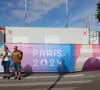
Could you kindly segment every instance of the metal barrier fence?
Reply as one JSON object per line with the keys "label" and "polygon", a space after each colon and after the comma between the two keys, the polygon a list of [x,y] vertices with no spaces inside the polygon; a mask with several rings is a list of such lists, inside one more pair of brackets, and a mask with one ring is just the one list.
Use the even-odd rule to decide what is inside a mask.
{"label": "metal barrier fence", "polygon": [[[92,45],[72,44],[13,44],[7,43],[6,45],[9,49],[11,53],[13,52],[13,48],[14,46],[18,46],[18,49],[22,51],[23,51],[23,58],[21,62],[22,70],[24,72],[71,72],[80,71],[95,70],[100,69],[100,45]],[[10,60],[10,70],[13,71],[13,60]],[[0,46],[0,54],[3,50],[3,43],[1,43]],[[3,70],[2,66],[0,64],[0,72],[4,71]],[[1,59],[0,61],[1,63]]]}

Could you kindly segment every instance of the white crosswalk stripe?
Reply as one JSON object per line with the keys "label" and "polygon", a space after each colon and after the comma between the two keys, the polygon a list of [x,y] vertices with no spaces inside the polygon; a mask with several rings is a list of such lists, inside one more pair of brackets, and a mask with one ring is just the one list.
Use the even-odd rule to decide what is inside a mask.
{"label": "white crosswalk stripe", "polygon": [[[69,87],[67,88],[52,88],[52,90],[74,90],[78,87]],[[46,89],[34,89],[37,90],[48,90]],[[27,90],[34,90],[32,89],[24,89]]]}
{"label": "white crosswalk stripe", "polygon": [[[35,76],[31,76],[24,79],[28,79],[41,78],[56,78],[60,76],[38,76],[40,77],[37,76],[33,77]],[[84,76],[84,74],[79,74],[75,75],[66,75],[63,77],[75,77]]]}
{"label": "white crosswalk stripe", "polygon": [[[29,77],[27,77],[25,79],[39,79],[39,78],[43,78],[44,79],[44,78],[56,78],[59,77],[59,75],[56,75],[56,76],[29,76]],[[79,76],[84,76],[84,74],[76,74],[76,75],[65,75],[64,77],[68,78],[67,77],[79,77]],[[0,79],[3,79],[3,77],[0,77]],[[14,77],[11,77],[11,79],[14,79]],[[23,78],[24,78],[24,77]]]}

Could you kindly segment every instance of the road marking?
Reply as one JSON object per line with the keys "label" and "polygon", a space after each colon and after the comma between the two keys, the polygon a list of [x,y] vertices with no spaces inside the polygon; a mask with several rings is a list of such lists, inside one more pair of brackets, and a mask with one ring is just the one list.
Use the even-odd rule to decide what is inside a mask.
{"label": "road marking", "polygon": [[[42,82],[44,83],[40,82],[42,83],[19,83],[5,84],[0,84],[0,87],[8,87],[21,86],[32,86],[45,85],[51,85],[55,83],[53,82]],[[64,82],[66,81],[62,82],[59,82],[55,85],[68,84],[83,84],[92,82],[92,80],[82,80],[80,81],[70,81]]]}
{"label": "road marking", "polygon": [[[68,87],[66,88],[52,88],[51,90],[74,90],[78,87]],[[36,90],[48,90],[50,89],[44,88],[42,89],[35,89]],[[35,90],[33,89],[35,88],[31,89],[24,89],[27,90]]]}
{"label": "road marking", "polygon": [[[58,75],[56,76],[30,76],[25,78],[23,77],[21,78],[28,79],[34,79],[47,78],[58,78],[60,76]],[[67,75],[63,76],[66,78],[67,77],[75,77],[84,76],[84,74],[79,74],[75,75]],[[0,77],[0,79],[3,79],[3,77]],[[14,77],[11,77],[11,79],[14,79]]]}
{"label": "road marking", "polygon": [[[39,78],[58,78],[60,76],[56,75],[58,76],[32,76],[24,78],[26,79],[33,79],[36,78],[34,79]],[[63,77],[75,77],[84,76],[84,74],[79,74],[75,75],[66,75]]]}
{"label": "road marking", "polygon": [[0,79],[3,79],[3,77],[0,77]]}
{"label": "road marking", "polygon": [[[93,78],[97,77],[95,78],[100,77],[100,75],[89,75],[79,74],[77,75],[66,75],[63,77],[61,78],[77,78],[78,77],[80,79],[84,79]],[[58,74],[57,76],[32,76],[26,77],[22,77],[22,80],[27,80],[30,79],[28,80],[33,79],[44,79],[48,78],[46,79],[51,78],[59,78]],[[4,80],[3,77],[0,77],[0,80]],[[11,77],[10,80],[14,80],[14,77]],[[7,80],[6,78],[5,80]]]}
{"label": "road marking", "polygon": [[[77,75],[77,77],[71,76],[71,78],[67,76],[61,78],[64,79],[72,80],[76,78],[77,80],[81,79],[85,80],[83,79],[87,80],[88,79],[99,78],[100,76],[100,75]],[[45,76],[43,77],[38,77],[40,76],[36,77],[32,76],[34,77],[26,77],[25,79],[23,76],[21,81],[27,80],[25,81],[30,80],[28,81],[36,79],[34,80],[44,79],[42,80],[47,79],[53,79],[60,78],[58,76],[54,76],[50,77],[52,76],[48,77],[50,76],[46,77]],[[6,79],[4,80],[1,76],[0,78],[0,83],[4,82],[9,81],[8,79]],[[13,76],[12,78],[10,78],[10,81],[12,81],[13,80],[14,82],[14,78]],[[15,81],[19,81],[17,80],[15,80]],[[80,76],[80,77],[79,78],[79,76]],[[66,79],[66,77],[67,77],[67,78]]]}

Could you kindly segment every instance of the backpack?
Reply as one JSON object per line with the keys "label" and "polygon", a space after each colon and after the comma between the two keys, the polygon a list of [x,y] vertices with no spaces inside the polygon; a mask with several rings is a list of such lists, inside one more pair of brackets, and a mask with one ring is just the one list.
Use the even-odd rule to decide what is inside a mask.
{"label": "backpack", "polygon": [[20,50],[18,50],[21,54],[20,60],[22,60],[23,56],[23,52]]}

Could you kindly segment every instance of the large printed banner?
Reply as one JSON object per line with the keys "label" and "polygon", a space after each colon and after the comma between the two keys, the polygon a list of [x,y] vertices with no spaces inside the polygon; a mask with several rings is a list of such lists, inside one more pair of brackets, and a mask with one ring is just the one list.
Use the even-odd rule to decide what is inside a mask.
{"label": "large printed banner", "polygon": [[[100,45],[83,45],[79,44],[75,45],[69,44],[6,44],[11,52],[12,54],[14,46],[18,46],[19,50],[22,50],[23,52],[23,57],[21,65],[22,67],[22,71],[25,72],[67,72],[84,71],[95,70],[100,69]],[[13,60],[10,60],[10,71],[13,71]],[[3,51],[3,43],[0,43],[0,53],[4,52]],[[3,72],[3,68],[0,63],[0,72]],[[1,60],[0,58],[0,62],[1,64]]]}
{"label": "large printed banner", "polygon": [[83,71],[96,70],[100,69],[100,45],[76,45],[76,51],[75,49],[76,53],[76,56],[75,54],[76,58],[75,62],[76,66],[75,64],[76,71]]}
{"label": "large printed banner", "polygon": [[[74,56],[75,45],[68,44],[64,45],[66,44],[57,45],[59,44],[46,44],[48,45],[42,44],[6,44],[11,52],[13,52],[13,50],[14,46],[18,46],[18,49],[22,51],[23,51],[23,57],[21,67],[22,65],[22,71],[25,72],[74,72],[75,70],[75,62],[74,64],[75,57],[74,59],[75,54]],[[12,61],[14,60],[11,60],[11,63],[10,70],[13,71],[13,63]]]}

